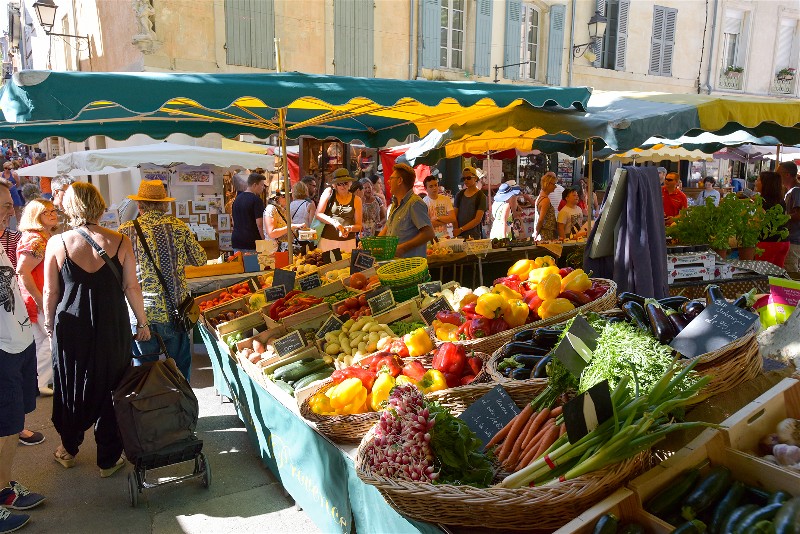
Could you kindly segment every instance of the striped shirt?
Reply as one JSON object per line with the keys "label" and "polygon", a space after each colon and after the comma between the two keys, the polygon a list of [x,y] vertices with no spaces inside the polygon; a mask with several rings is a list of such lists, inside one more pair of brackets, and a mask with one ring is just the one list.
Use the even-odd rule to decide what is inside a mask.
{"label": "striped shirt", "polygon": [[[188,292],[185,276],[185,265],[197,266],[204,265],[206,261],[206,253],[191,233],[187,225],[175,217],[154,210],[143,213],[137,218],[151,253],[165,279],[172,303],[175,307],[187,296]],[[153,264],[140,244],[133,222],[126,222],[119,227],[119,232],[125,235],[131,240],[137,261],[137,277],[141,286],[148,323],[170,323],[168,303]]]}

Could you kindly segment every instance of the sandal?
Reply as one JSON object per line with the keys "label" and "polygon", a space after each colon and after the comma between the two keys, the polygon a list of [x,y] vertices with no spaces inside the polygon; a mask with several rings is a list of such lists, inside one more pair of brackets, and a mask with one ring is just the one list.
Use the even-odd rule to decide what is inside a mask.
{"label": "sandal", "polygon": [[113,467],[106,468],[102,469],[100,474],[101,478],[106,478],[111,476],[115,473],[125,465],[125,461],[121,456]]}
{"label": "sandal", "polygon": [[75,457],[67,452],[63,447],[64,446],[59,446],[54,453],[55,460],[65,468],[70,468],[75,466],[76,462]]}

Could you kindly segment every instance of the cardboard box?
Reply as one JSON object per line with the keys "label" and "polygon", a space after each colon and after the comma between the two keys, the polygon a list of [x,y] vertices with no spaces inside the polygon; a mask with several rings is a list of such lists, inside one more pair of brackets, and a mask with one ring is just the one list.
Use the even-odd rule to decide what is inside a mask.
{"label": "cardboard box", "polygon": [[219,243],[217,239],[212,240],[197,241],[205,251],[207,258],[211,259],[220,257],[220,250]]}
{"label": "cardboard box", "polygon": [[714,267],[714,279],[731,279],[733,276],[735,268],[731,264],[725,263],[717,263]]}
{"label": "cardboard box", "polygon": [[692,267],[682,267],[670,268],[668,271],[668,283],[672,283],[678,280],[711,280],[713,273],[713,266],[711,269],[701,266],[696,266]]}
{"label": "cardboard box", "polygon": [[667,254],[667,266],[668,270],[678,267],[687,266],[701,266],[707,269],[712,269],[715,263],[715,254],[708,252],[693,252],[689,253]]}

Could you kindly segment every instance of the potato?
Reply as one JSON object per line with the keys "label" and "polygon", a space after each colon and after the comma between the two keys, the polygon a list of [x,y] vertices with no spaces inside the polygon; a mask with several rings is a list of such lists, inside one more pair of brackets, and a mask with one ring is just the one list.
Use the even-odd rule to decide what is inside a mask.
{"label": "potato", "polygon": [[257,340],[253,340],[253,350],[256,352],[261,353],[265,351],[265,347],[264,344]]}

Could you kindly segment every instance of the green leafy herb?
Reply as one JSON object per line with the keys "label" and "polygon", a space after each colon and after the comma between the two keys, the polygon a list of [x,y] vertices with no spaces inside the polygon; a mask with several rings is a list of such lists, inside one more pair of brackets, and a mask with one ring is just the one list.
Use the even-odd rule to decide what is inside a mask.
{"label": "green leafy herb", "polygon": [[388,325],[395,335],[399,337],[410,333],[419,328],[425,328],[426,326],[423,322],[417,321],[397,321]]}
{"label": "green leafy herb", "polygon": [[487,487],[491,484],[494,473],[493,467],[485,455],[481,453],[482,443],[464,421],[451,415],[448,410],[437,403],[428,403],[428,407],[435,420],[430,443],[436,457],[437,467],[440,473],[435,483],[446,484],[463,484],[479,487]]}
{"label": "green leafy herb", "polygon": [[497,371],[502,371],[510,367],[515,369],[523,367],[523,365],[515,360],[513,356],[506,358],[497,364]]}

